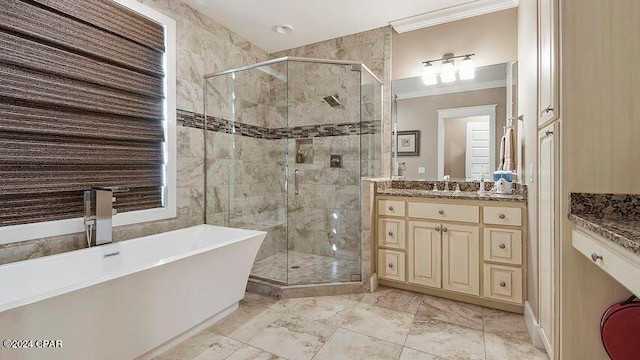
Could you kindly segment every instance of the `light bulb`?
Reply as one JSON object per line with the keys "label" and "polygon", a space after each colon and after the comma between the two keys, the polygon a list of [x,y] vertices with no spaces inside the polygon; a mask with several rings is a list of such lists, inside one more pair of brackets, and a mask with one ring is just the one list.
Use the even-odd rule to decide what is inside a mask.
{"label": "light bulb", "polygon": [[441,81],[444,83],[448,83],[453,82],[456,80],[455,71],[454,65],[452,60],[445,60],[442,65],[442,70],[440,76]]}
{"label": "light bulb", "polygon": [[437,84],[437,79],[435,70],[432,64],[427,62],[424,66],[423,71],[422,80],[425,85],[433,85]]}
{"label": "light bulb", "polygon": [[473,65],[473,61],[470,56],[466,56],[462,62],[460,69],[459,76],[461,80],[470,80],[475,78],[475,69]]}

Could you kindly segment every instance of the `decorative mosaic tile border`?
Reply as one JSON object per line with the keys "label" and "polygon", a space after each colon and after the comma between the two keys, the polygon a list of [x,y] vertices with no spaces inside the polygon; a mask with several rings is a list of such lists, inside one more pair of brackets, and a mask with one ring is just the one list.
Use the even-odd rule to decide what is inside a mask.
{"label": "decorative mosaic tile border", "polygon": [[[297,139],[302,138],[325,137],[354,135],[371,134],[377,134],[381,132],[381,121],[370,121],[359,123],[323,124],[285,128],[269,128],[235,122],[221,118],[209,116],[207,119],[207,130],[256,138],[275,140],[279,139],[292,138]],[[177,110],[177,123],[183,126],[201,129],[204,129],[204,115],[182,110]]]}

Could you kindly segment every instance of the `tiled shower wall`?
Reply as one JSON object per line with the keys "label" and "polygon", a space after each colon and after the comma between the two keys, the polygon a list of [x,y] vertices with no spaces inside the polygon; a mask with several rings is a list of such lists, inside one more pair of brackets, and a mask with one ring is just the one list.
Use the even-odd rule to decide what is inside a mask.
{"label": "tiled shower wall", "polygon": [[382,145],[381,174],[386,177],[390,177],[391,147],[391,55],[392,28],[389,26],[376,29],[320,42],[292,49],[286,50],[272,54],[275,58],[287,56],[355,61],[364,63],[383,83],[384,87],[383,100],[382,132],[381,137]]}
{"label": "tiled shower wall", "polygon": [[[177,109],[203,113],[203,102],[202,79],[205,74],[231,68],[268,60],[269,56],[262,50],[178,0],[142,0],[141,2],[175,19],[177,23]],[[121,227],[114,229],[114,240],[118,241],[204,223],[204,142],[202,130],[188,127],[177,126],[177,217],[173,219]],[[74,250],[86,247],[86,241],[83,233],[74,234],[10,244],[0,245],[0,264],[7,263]]]}

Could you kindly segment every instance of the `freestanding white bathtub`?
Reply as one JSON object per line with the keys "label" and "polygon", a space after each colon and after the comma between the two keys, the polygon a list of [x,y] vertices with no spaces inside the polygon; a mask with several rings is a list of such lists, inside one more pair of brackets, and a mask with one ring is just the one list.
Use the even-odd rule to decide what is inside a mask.
{"label": "freestanding white bathtub", "polygon": [[[168,346],[182,335],[213,323],[236,309],[244,294],[252,264],[266,233],[208,225],[200,225],[188,228],[117,243],[19,262],[0,266],[0,342],[0,359],[96,359],[121,360],[150,357]],[[3,345],[32,346],[24,349],[5,349]],[[27,341],[20,344],[6,339]],[[39,340],[55,341],[45,343]]]}

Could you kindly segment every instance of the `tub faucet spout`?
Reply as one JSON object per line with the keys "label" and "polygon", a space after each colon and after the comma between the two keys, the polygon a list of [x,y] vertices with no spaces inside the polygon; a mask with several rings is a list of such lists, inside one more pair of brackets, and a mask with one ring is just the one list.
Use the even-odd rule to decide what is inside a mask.
{"label": "tub faucet spout", "polygon": [[112,224],[113,216],[118,213],[113,207],[113,203],[116,199],[112,196],[114,192],[119,192],[128,191],[128,189],[112,188],[93,188],[93,189],[85,191],[84,196],[85,208],[84,221],[86,232],[88,246],[102,245],[107,244],[112,242]]}

